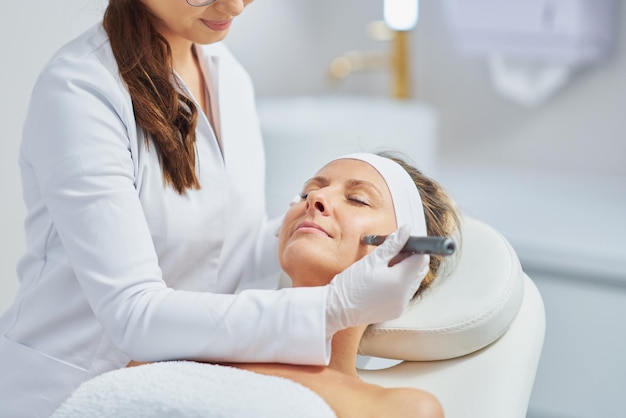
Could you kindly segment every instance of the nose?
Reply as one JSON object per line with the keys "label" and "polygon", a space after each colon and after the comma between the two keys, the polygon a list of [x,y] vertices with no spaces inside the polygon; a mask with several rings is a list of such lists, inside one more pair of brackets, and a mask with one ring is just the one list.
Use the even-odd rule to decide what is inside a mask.
{"label": "nose", "polygon": [[307,212],[314,211],[320,212],[322,214],[327,214],[330,206],[328,201],[322,193],[318,191],[310,192],[309,193],[306,200],[306,208]]}
{"label": "nose", "polygon": [[217,0],[213,5],[214,9],[215,9],[222,13],[233,17],[239,15],[250,1],[248,0]]}

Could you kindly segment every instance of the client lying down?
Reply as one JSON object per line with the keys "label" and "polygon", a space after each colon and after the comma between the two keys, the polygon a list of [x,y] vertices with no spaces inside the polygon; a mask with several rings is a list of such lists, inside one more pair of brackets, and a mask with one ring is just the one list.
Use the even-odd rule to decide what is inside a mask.
{"label": "client lying down", "polygon": [[[361,153],[348,155],[332,161],[304,184],[300,200],[292,205],[286,214],[279,236],[279,259],[283,270],[291,278],[293,286],[307,286],[342,285],[331,279],[352,264],[361,261],[363,270],[369,268],[362,258],[373,251],[395,268],[414,268],[416,276],[424,278],[416,291],[416,296],[425,290],[436,278],[442,276],[444,256],[412,255],[406,260],[402,260],[388,248],[400,248],[398,241],[406,242],[408,235],[449,237],[458,230],[459,222],[453,201],[438,184],[401,160],[393,156]],[[443,410],[437,399],[427,392],[411,388],[386,388],[366,383],[358,377],[355,365],[359,342],[366,328],[362,326],[339,331],[333,335],[330,363],[327,367],[280,364],[227,364],[235,367],[266,375],[283,377],[304,385],[322,397],[338,417],[411,417],[424,418],[443,417]],[[361,238],[368,234],[389,235],[384,246],[376,247],[363,244]],[[382,293],[380,297],[395,297]]]}
{"label": "client lying down", "polygon": [[[328,284],[336,274],[375,249],[359,242],[364,234],[390,234],[407,224],[412,235],[449,236],[458,228],[459,221],[453,202],[438,184],[397,158],[367,154],[353,154],[330,162],[305,184],[301,194],[301,200],[293,205],[286,214],[279,236],[279,257],[282,268],[291,279],[294,286],[319,286]],[[328,367],[269,364],[235,364],[232,365],[259,373],[281,376],[296,381],[318,393],[331,407],[340,418],[349,416],[368,417],[442,417],[443,413],[440,404],[431,394],[416,389],[402,388],[388,389],[365,383],[357,375],[355,364],[358,346],[365,327],[356,327],[337,332],[332,339],[332,355]],[[443,256],[412,255],[423,259],[423,269],[430,268],[418,290],[417,295],[428,287],[440,273]],[[388,239],[407,239],[396,234]],[[394,254],[384,254],[380,257],[393,258]]]}

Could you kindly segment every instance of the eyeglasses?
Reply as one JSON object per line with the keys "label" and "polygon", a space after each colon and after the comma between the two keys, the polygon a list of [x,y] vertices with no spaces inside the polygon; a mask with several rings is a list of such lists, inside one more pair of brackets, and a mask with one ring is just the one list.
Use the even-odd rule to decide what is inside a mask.
{"label": "eyeglasses", "polygon": [[217,0],[207,0],[209,1],[203,0],[186,0],[188,5],[195,7],[198,7],[207,6],[214,3]]}

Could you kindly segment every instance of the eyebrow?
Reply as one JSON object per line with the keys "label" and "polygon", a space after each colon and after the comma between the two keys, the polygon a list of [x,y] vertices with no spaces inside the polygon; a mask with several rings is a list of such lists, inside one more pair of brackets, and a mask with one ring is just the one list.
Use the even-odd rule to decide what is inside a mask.
{"label": "eyebrow", "polygon": [[311,184],[315,184],[321,186],[326,186],[329,184],[329,180],[325,177],[320,176],[316,176],[307,180],[303,185],[303,187],[305,187]]}
{"label": "eyebrow", "polygon": [[[383,200],[383,196],[380,190],[372,183],[368,181],[355,179],[351,179],[345,182],[346,188],[350,189],[361,188],[367,189],[371,192],[375,194],[378,199],[382,202]],[[326,177],[321,176],[317,176],[310,179],[304,183],[304,187],[313,184],[321,186],[327,186],[331,183]]]}

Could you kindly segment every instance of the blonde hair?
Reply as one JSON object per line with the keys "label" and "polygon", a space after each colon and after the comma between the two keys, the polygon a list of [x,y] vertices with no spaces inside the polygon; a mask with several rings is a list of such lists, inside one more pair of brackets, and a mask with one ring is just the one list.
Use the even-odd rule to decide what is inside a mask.
{"label": "blonde hair", "polygon": [[[428,236],[436,236],[454,238],[460,246],[460,215],[456,203],[441,185],[410,164],[403,158],[389,152],[380,152],[380,156],[391,159],[405,169],[414,182],[420,194],[423,206]],[[443,277],[449,274],[454,267],[455,258],[438,255],[430,255],[429,271],[423,280],[415,295],[418,296],[432,284],[437,277]]]}

